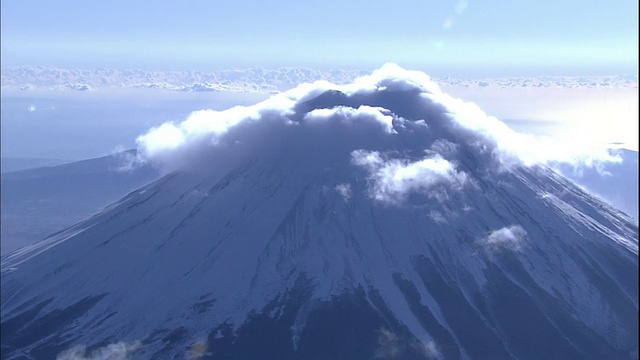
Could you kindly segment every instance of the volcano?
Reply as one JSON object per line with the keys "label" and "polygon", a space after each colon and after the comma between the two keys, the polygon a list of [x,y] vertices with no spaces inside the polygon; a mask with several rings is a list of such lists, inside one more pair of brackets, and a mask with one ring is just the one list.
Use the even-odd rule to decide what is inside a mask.
{"label": "volcano", "polygon": [[160,359],[621,359],[638,357],[638,225],[628,216],[589,194],[549,168],[534,143],[472,105],[445,95],[425,74],[388,65],[346,86],[323,83],[305,84],[250,107],[194,112],[183,123],[163,125],[138,138],[143,160],[161,169],[166,175],[119,200],[101,212],[38,243],[2,258],[2,359],[76,359],[117,357]]}

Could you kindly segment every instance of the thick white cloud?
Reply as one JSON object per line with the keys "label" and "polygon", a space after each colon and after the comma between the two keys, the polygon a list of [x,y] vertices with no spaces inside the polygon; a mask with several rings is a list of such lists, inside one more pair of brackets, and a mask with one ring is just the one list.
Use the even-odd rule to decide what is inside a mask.
{"label": "thick white cloud", "polygon": [[567,163],[577,167],[585,166],[590,167],[602,162],[617,162],[621,160],[618,156],[604,148],[589,147],[584,144],[567,139],[561,143],[550,138],[519,133],[510,128],[503,122],[493,116],[489,116],[475,104],[443,94],[433,99],[445,106],[453,121],[464,129],[470,130],[480,135],[489,142],[488,146],[496,157],[502,164],[507,166],[518,165],[532,166],[538,164],[544,164]]}
{"label": "thick white cloud", "polygon": [[355,150],[352,154],[353,163],[368,170],[371,182],[371,196],[377,200],[394,203],[400,201],[409,193],[415,191],[428,193],[432,191],[439,196],[441,192],[435,192],[435,186],[442,184],[446,184],[448,188],[460,189],[467,182],[467,174],[457,171],[454,165],[437,154],[412,162],[401,159],[384,159],[378,151]]}
{"label": "thick white cloud", "polygon": [[305,115],[304,120],[312,122],[320,122],[332,120],[344,123],[344,125],[348,126],[358,121],[377,121],[386,133],[395,133],[393,126],[393,117],[389,115],[385,115],[384,112],[388,112],[386,109],[378,107],[372,107],[364,105],[366,106],[361,106],[356,109],[344,106],[340,106],[329,109],[325,108],[319,109],[314,109]]}
{"label": "thick white cloud", "polygon": [[482,241],[483,244],[494,250],[499,250],[503,249],[515,251],[520,251],[522,248],[527,235],[526,231],[520,225],[511,225],[513,226],[504,227],[497,230],[493,231],[486,237]]}
{"label": "thick white cloud", "polygon": [[349,95],[369,93],[386,90],[392,92],[405,92],[410,93],[417,91],[423,93],[442,94],[440,88],[428,75],[423,72],[419,71],[406,70],[397,65],[392,63],[387,63],[379,69],[373,71],[371,75],[360,77],[354,80],[353,83],[344,85],[337,87],[334,85],[333,87]]}
{"label": "thick white cloud", "polygon": [[324,81],[304,84],[251,106],[239,106],[223,111],[204,110],[193,112],[184,122],[164,124],[137,138],[143,157],[168,171],[186,168],[215,168],[233,164],[247,156],[256,156],[268,153],[301,153],[312,163],[324,161],[348,161],[369,171],[371,194],[375,199],[394,202],[415,191],[428,193],[440,185],[459,189],[474,175],[469,173],[469,166],[490,171],[507,169],[512,166],[527,166],[563,162],[578,166],[594,166],[601,162],[620,160],[605,150],[589,150],[574,146],[569,141],[560,145],[547,140],[515,132],[497,118],[486,115],[478,106],[446,95],[425,73],[405,70],[394,64],[388,64],[370,74],[345,85],[337,85]]}

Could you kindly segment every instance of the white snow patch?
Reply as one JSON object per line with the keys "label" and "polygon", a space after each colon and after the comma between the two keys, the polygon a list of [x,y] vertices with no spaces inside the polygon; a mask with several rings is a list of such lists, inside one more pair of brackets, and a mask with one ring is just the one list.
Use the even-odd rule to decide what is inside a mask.
{"label": "white snow patch", "polygon": [[[567,141],[560,145],[549,139],[517,133],[500,120],[485,113],[475,104],[456,99],[442,92],[437,84],[427,75],[418,71],[408,71],[394,64],[387,64],[369,75],[358,78],[349,84],[338,85],[325,81],[306,83],[251,106],[239,106],[222,111],[206,110],[196,111],[180,123],[169,122],[152,129],[137,139],[143,157],[170,171],[195,162],[194,158],[206,157],[205,163],[215,167],[219,161],[237,161],[238,145],[265,141],[270,138],[279,138],[264,146],[272,150],[291,140],[319,144],[322,149],[359,148],[375,152],[377,146],[403,147],[410,151],[432,149],[448,160],[456,160],[456,146],[464,144],[472,146],[479,153],[492,155],[501,164],[506,166],[521,165],[551,164],[560,162],[589,167],[605,162],[620,161],[618,157],[604,149],[595,149]],[[327,104],[328,108],[317,108],[299,114],[300,106],[329,90],[340,92],[345,99],[357,99],[354,106],[347,106],[340,101]],[[405,177],[402,183],[425,184],[423,180],[406,178],[424,175],[424,168],[446,166],[442,160],[424,160],[399,172],[398,176]],[[392,111],[404,111],[408,107],[415,107],[416,118],[403,119]],[[308,151],[309,161],[313,161],[319,151]],[[289,127],[305,127],[306,131],[288,131]],[[258,152],[266,150],[253,146],[250,151]],[[381,103],[388,104],[387,108],[371,105]],[[384,131],[372,134],[373,127]],[[394,138],[403,139],[391,145]],[[446,146],[452,139],[455,146]],[[350,136],[339,136],[346,133]]]}

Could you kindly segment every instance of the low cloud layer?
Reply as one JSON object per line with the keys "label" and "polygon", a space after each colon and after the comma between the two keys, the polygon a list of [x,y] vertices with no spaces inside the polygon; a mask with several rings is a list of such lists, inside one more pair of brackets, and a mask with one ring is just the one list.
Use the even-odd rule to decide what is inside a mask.
{"label": "low cloud layer", "polygon": [[[501,171],[513,166],[531,166],[541,164],[566,163],[578,167],[620,160],[605,150],[564,146],[532,136],[517,133],[495,117],[487,116],[478,106],[446,95],[425,73],[405,70],[393,64],[388,64],[370,74],[345,85],[337,85],[324,81],[304,84],[252,106],[239,106],[224,111],[204,110],[194,112],[181,123],[166,123],[139,137],[138,144],[144,159],[157,165],[165,171],[193,169],[208,170],[232,166],[245,158],[287,153],[305,157],[308,162],[320,164],[343,161],[368,172],[371,198],[387,202],[399,202],[410,192],[429,192],[441,186],[456,189],[466,186],[470,177],[469,170]],[[347,199],[347,193],[342,187],[340,193]]]}

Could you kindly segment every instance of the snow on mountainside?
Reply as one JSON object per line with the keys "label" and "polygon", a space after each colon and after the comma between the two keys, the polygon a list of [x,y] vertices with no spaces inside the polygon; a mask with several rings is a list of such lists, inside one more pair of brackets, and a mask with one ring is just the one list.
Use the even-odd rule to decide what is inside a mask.
{"label": "snow on mountainside", "polygon": [[591,193],[601,197],[625,212],[638,222],[638,183],[639,185],[638,172],[639,165],[638,158],[638,152],[624,149],[617,150],[622,162],[603,164],[596,168],[573,169],[565,164],[559,164],[557,168],[561,173],[586,189]]}
{"label": "snow on mountainside", "polygon": [[[68,69],[52,67],[21,66],[2,68],[2,90],[56,89],[85,91],[105,87],[131,87],[193,92],[211,91],[246,92],[275,92],[288,89],[301,83],[321,80],[327,80],[337,84],[348,83],[367,72],[360,70],[320,70],[294,67],[273,69],[266,69],[258,67],[243,69],[220,70],[212,72],[190,71],[159,71],[100,69]],[[613,75],[609,76],[554,76],[465,79],[446,77],[435,79],[438,84],[451,86],[466,87],[529,88],[533,87],[556,88],[638,88],[638,80],[636,75]]]}
{"label": "snow on mountainside", "polygon": [[[138,138],[146,160],[162,169],[167,175],[118,201],[100,213],[44,241],[2,257],[2,358],[66,359],[102,354],[118,354],[136,358],[251,359],[428,359],[637,358],[638,352],[638,228],[629,217],[592,197],[544,165],[549,161],[564,161],[567,154],[536,151],[536,143],[471,105],[445,95],[426,75],[389,65],[344,87],[325,82],[304,85],[250,107],[194,112],[184,123],[163,125]],[[591,160],[608,161],[611,155],[599,152]]]}

